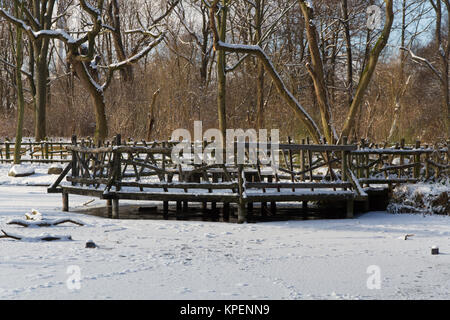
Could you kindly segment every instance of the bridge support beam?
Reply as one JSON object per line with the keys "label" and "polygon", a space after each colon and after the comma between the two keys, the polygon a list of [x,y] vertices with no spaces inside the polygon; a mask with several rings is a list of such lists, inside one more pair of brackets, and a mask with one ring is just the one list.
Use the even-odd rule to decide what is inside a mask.
{"label": "bridge support beam", "polygon": [[346,211],[346,218],[350,219],[354,217],[354,199],[349,199],[347,200]]}
{"label": "bridge support beam", "polygon": [[107,214],[107,218],[112,218],[112,201],[113,200],[109,199],[107,201],[106,199]]}
{"label": "bridge support beam", "polygon": [[119,200],[117,199],[112,199],[112,218],[115,219],[119,219]]}
{"label": "bridge support beam", "polygon": [[62,195],[62,211],[64,212],[68,212],[69,210],[69,194],[67,192],[63,192]]}

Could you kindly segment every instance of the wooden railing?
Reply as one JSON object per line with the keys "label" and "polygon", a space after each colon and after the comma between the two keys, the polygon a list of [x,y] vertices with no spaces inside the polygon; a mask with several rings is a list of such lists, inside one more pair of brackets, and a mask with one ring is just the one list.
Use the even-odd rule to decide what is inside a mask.
{"label": "wooden railing", "polygon": [[[252,144],[235,144],[235,161],[222,164],[211,163],[206,158],[197,163],[194,157],[184,157],[185,162],[179,163],[172,161],[173,144],[163,142],[145,146],[129,145],[122,145],[118,136],[115,145],[95,148],[77,145],[75,140],[67,149],[71,154],[71,161],[57,180],[47,191],[52,192],[63,192],[63,209],[68,211],[68,193],[96,196],[107,200],[113,217],[118,217],[118,200],[123,199],[163,201],[164,212],[168,213],[168,201],[177,201],[177,209],[182,210],[190,202],[213,203],[223,203],[225,214],[229,209],[230,202],[238,204],[238,217],[241,222],[247,219],[247,212],[252,212],[254,202],[261,202],[263,210],[269,202],[274,212],[278,201],[302,201],[305,205],[308,201],[329,200],[346,200],[348,217],[353,216],[353,200],[358,199],[363,200],[367,198],[357,179],[352,179],[353,174],[348,165],[351,152],[356,150],[357,146],[347,145],[273,144],[268,144],[265,156],[273,160],[275,152],[280,157],[277,166],[263,165],[258,156],[256,162],[251,162]],[[237,163],[237,153],[240,146],[245,149],[244,163]],[[69,184],[61,184],[65,177]]]}
{"label": "wooden railing", "polygon": [[449,177],[449,147],[448,143],[434,146],[422,145],[418,140],[414,146],[406,146],[402,143],[392,147],[380,146],[372,144],[370,145],[362,141],[358,149],[351,152],[350,159],[350,166],[356,174],[357,179],[363,184],[367,185],[374,184],[401,183],[423,181],[445,177]]}

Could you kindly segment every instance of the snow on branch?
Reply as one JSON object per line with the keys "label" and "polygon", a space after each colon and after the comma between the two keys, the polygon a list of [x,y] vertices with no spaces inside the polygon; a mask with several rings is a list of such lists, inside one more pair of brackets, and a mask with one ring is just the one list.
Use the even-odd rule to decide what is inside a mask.
{"label": "snow on branch", "polygon": [[105,83],[101,88],[103,92],[110,84],[113,77],[114,72],[123,68],[128,65],[134,64],[135,63],[147,55],[149,52],[163,41],[165,37],[165,33],[161,33],[160,36],[149,44],[143,49],[141,51],[125,60],[115,64],[112,64],[106,67],[109,71],[107,79]]}
{"label": "snow on branch", "polygon": [[90,3],[84,0],[80,0],[80,5],[82,8],[84,10],[92,16],[96,17],[98,20],[99,16],[101,19],[101,11],[102,10],[98,9],[103,7],[104,0],[98,0],[97,3],[97,7],[92,6]]}
{"label": "snow on branch", "polygon": [[160,16],[154,20],[152,24],[155,25],[160,23],[160,21],[161,21],[167,17],[178,4],[181,1],[179,0],[174,0],[176,1],[172,1],[166,11]]}
{"label": "snow on branch", "polygon": [[152,29],[148,30],[141,29],[137,29],[127,30],[123,32],[126,34],[134,34],[138,33],[143,35],[145,36],[149,36],[155,38],[157,38],[159,35],[160,34],[152,33],[150,30],[159,27],[157,26],[162,26],[160,25],[155,25],[150,28]]}
{"label": "snow on branch", "polygon": [[9,22],[17,26],[27,32],[29,36],[37,40],[44,37],[57,39],[62,41],[68,44],[74,44],[78,41],[71,36],[64,30],[60,29],[52,30],[44,30],[34,31],[33,28],[24,21],[15,17],[8,13],[5,9],[0,7],[0,15],[4,18]]}
{"label": "snow on branch", "polygon": [[4,230],[0,230],[3,234],[4,235],[0,235],[0,239],[8,238],[20,241],[30,242],[53,241],[72,241],[72,237],[69,235],[56,236],[52,235],[44,234],[40,236],[36,237],[26,237],[19,235],[5,232]]}
{"label": "snow on branch", "polygon": [[432,71],[438,78],[442,83],[443,81],[443,80],[442,76],[438,70],[432,65],[430,61],[425,58],[419,56],[413,53],[411,49],[409,48],[402,47],[399,49],[405,51],[409,52],[410,55],[412,60],[418,63],[420,63],[425,65],[429,67]]}
{"label": "snow on branch", "polygon": [[62,219],[48,220],[41,220],[35,221],[16,219],[11,220],[6,224],[11,225],[18,225],[26,228],[31,227],[29,228],[38,227],[51,227],[66,223],[71,223],[79,226],[83,226],[85,225],[83,222],[75,220],[64,218],[60,218]]}

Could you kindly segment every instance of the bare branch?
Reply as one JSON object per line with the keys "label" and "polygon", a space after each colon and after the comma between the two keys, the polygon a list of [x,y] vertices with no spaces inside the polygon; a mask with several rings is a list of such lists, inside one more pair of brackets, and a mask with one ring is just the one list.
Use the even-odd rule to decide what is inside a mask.
{"label": "bare branch", "polygon": [[410,48],[400,47],[401,50],[409,52],[410,55],[412,60],[416,62],[424,65],[431,69],[432,72],[437,76],[441,83],[443,82],[443,80],[442,76],[438,70],[432,65],[430,61],[425,58],[419,56],[415,54],[414,54]]}

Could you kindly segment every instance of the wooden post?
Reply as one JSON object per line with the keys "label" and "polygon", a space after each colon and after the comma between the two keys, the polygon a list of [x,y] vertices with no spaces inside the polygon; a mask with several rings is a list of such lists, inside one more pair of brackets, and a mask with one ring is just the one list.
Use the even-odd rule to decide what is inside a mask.
{"label": "wooden post", "polygon": [[[77,156],[76,151],[72,151],[72,177],[78,177],[77,159]],[[76,135],[73,135],[72,138],[72,145],[75,146],[77,145],[77,139]],[[74,181],[73,183],[72,181],[72,185],[75,185]]]}
{"label": "wooden post", "polygon": [[[270,211],[272,215],[275,215],[276,213],[276,203],[275,201],[271,201],[270,204]],[[268,177],[268,181],[269,183],[273,182],[273,177],[271,176]]]}
{"label": "wooden post", "polygon": [[62,195],[62,200],[63,204],[62,211],[64,212],[68,212],[69,210],[69,196],[67,192],[63,192]]}
{"label": "wooden post", "polygon": [[347,199],[347,203],[346,208],[347,208],[346,217],[350,219],[354,217],[354,199]]}
{"label": "wooden post", "polygon": [[[64,159],[63,158],[63,146],[61,141],[62,141],[61,139],[59,144],[60,152],[60,160]],[[60,162],[63,163],[63,161]]]}
{"label": "wooden post", "polygon": [[[357,164],[358,168],[358,178],[363,178],[364,170],[363,171],[364,159],[364,155],[361,154],[359,155],[358,156]],[[365,140],[363,139],[361,139],[360,142],[361,149],[365,149],[366,145],[365,144]]]}
{"label": "wooden post", "polygon": [[107,214],[107,218],[112,218],[112,200],[110,199],[109,198],[106,202]]}
{"label": "wooden post", "polygon": [[[400,149],[404,149],[405,145],[405,140],[406,139],[402,138],[400,144]],[[398,178],[401,178],[403,174],[403,170],[402,169],[398,169]],[[404,163],[404,158],[403,153],[400,157],[400,165],[403,165]]]}
{"label": "wooden post", "polygon": [[[370,176],[370,167],[369,169],[370,155],[368,154],[364,156],[366,157],[364,159],[365,171],[365,178],[367,178],[367,180]],[[373,146],[368,146],[366,141],[366,145],[368,148],[372,148]]]}
{"label": "wooden post", "polygon": [[243,173],[244,175],[243,165],[239,163],[238,167],[238,171],[239,191],[239,198],[238,219],[238,223],[243,223],[247,221],[247,216],[245,204],[244,193],[244,180]]}
{"label": "wooden post", "polygon": [[226,203],[223,203],[223,221],[229,222],[227,221],[229,221],[230,211],[230,204],[228,202],[224,202]]}
{"label": "wooden post", "polygon": [[41,140],[40,143],[41,154],[41,158],[42,160],[45,159],[45,142]]}
{"label": "wooden post", "polygon": [[6,160],[9,160],[10,158],[10,144],[9,140],[5,140],[5,152]]}
{"label": "wooden post", "polygon": [[[212,213],[213,215],[217,214],[217,203],[215,202],[211,202],[211,207]],[[212,178],[213,183],[218,183],[218,175],[215,173],[213,173]],[[205,146],[203,150],[207,147]]]}
{"label": "wooden post", "polygon": [[119,200],[117,199],[112,199],[112,218],[115,219],[119,219]]}
{"label": "wooden post", "polygon": [[[121,174],[121,153],[120,153],[116,151],[114,153],[114,161],[115,175],[114,180],[115,178],[116,190],[119,191],[120,191],[121,187],[120,184],[122,172]],[[117,146],[119,146],[122,144],[121,141],[121,135],[117,133],[115,141]]]}
{"label": "wooden post", "polygon": [[[305,166],[305,156],[303,148],[300,152],[301,161],[300,166],[301,164],[301,172],[304,172],[301,175],[301,180],[304,181],[305,181],[305,172],[304,174]],[[305,145],[305,139],[302,139],[301,143],[304,145]]]}
{"label": "wooden post", "polygon": [[[414,178],[419,179],[420,177],[420,173],[421,165],[420,161],[421,159],[421,155],[422,154],[418,153],[414,155],[414,160],[415,164],[414,169]],[[417,140],[415,144],[415,149],[420,149],[420,146],[421,142]]]}
{"label": "wooden post", "polygon": [[430,176],[430,166],[428,161],[429,159],[429,154],[426,154],[425,163],[425,179],[428,180]]}
{"label": "wooden post", "polygon": [[50,159],[49,154],[48,138],[46,138],[44,143],[45,159],[48,160]]}
{"label": "wooden post", "polygon": [[[347,151],[343,150],[341,156],[342,156],[341,163],[341,169],[342,173],[341,174],[343,183],[347,181],[348,160],[347,156]],[[347,145],[348,139],[347,137],[343,137],[342,141],[342,145]]]}
{"label": "wooden post", "polygon": [[169,219],[168,218],[169,202],[167,201],[163,201],[163,215],[165,220]]}
{"label": "wooden post", "polygon": [[[308,167],[310,175],[310,180],[311,182],[315,181],[313,179],[312,160],[312,154],[311,150],[307,150],[308,163]],[[309,137],[307,137],[307,143],[309,146],[310,142]]]}
{"label": "wooden post", "polygon": [[[289,150],[289,168],[291,172],[291,182],[294,183],[295,181],[294,167],[293,162],[293,155],[292,150]],[[292,142],[290,135],[288,138],[288,144],[290,145]],[[295,192],[295,188],[292,188],[292,191]]]}
{"label": "wooden post", "polygon": [[253,202],[248,202],[247,205],[247,213],[250,217],[253,214],[254,204]]}

